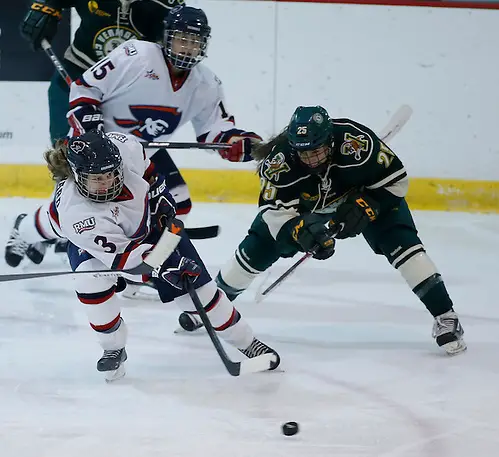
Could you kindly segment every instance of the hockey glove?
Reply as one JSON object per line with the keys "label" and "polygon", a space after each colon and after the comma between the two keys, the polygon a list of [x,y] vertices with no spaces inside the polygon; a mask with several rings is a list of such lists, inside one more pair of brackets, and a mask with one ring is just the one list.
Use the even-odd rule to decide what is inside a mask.
{"label": "hockey glove", "polygon": [[159,279],[170,284],[174,287],[181,290],[183,289],[184,279],[188,276],[191,280],[191,282],[195,282],[202,272],[202,268],[192,260],[186,257],[182,257],[175,251],[164,263],[160,268],[154,271],[153,276],[157,275],[158,279]]}
{"label": "hockey glove", "polygon": [[219,153],[222,158],[231,162],[245,162],[253,160],[251,155],[252,145],[261,142],[262,138],[254,132],[247,132],[237,129],[232,129],[226,132],[222,132],[216,140],[217,142],[229,144],[231,145],[230,149],[220,149]]}
{"label": "hockey glove", "polygon": [[372,198],[359,192],[353,192],[347,198],[332,215],[329,225],[333,231],[337,231],[336,238],[343,239],[357,236],[365,230],[369,223],[375,220],[379,213],[379,204]]}
{"label": "hockey glove", "polygon": [[76,107],[68,112],[67,115],[68,122],[71,128],[70,134],[72,137],[82,135],[82,134],[91,130],[104,130],[104,124],[102,112],[96,105],[82,105]]}
{"label": "hockey glove", "polygon": [[46,38],[50,43],[57,31],[58,23],[62,17],[62,13],[59,7],[56,6],[57,2],[54,2],[43,0],[33,2],[29,11],[24,18],[20,26],[21,35],[30,43],[33,50],[37,50],[41,49],[41,41]]}
{"label": "hockey glove", "polygon": [[171,223],[176,215],[176,203],[172,196],[169,192],[163,175],[158,175],[153,183],[150,187],[149,196],[149,205],[151,212],[151,225],[162,233],[166,228],[170,227]]}
{"label": "hockey glove", "polygon": [[292,237],[300,246],[303,251],[308,252],[314,251],[313,257],[320,260],[324,260],[330,257],[334,254],[335,246],[334,232],[326,226],[326,219],[324,215],[309,213],[296,219],[292,232]]}

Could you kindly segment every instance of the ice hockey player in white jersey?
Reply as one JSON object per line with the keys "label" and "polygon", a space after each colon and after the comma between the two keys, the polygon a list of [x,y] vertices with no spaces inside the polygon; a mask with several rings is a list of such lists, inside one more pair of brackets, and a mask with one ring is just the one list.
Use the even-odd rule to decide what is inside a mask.
{"label": "ice hockey player in white jersey", "polygon": [[[153,248],[163,230],[167,230],[175,216],[175,203],[165,184],[164,177],[158,175],[149,183],[151,166],[142,146],[135,137],[115,132],[105,134],[97,129],[73,138],[66,144],[61,142],[53,149],[46,152],[45,157],[52,175],[59,181],[50,209],[50,222],[55,233],[69,240],[68,255],[73,271],[112,269],[119,270],[134,268],[140,265],[145,254]],[[221,337],[251,358],[264,353],[275,353],[274,369],[279,363],[279,357],[275,351],[254,337],[252,329],[213,281],[194,247],[186,236],[182,236],[176,250],[155,273],[159,296],[163,302],[174,301],[185,311],[195,313],[195,308],[183,287],[184,276],[190,277],[214,327]],[[105,374],[107,379],[112,380],[124,375],[124,363],[126,358],[127,327],[121,315],[119,299],[115,295],[123,284],[116,276],[78,275],[76,285],[76,293],[79,300],[85,307],[90,323],[104,352],[97,364],[97,369]]]}
{"label": "ice hockey player in white jersey", "polygon": [[[144,141],[167,141],[177,128],[187,123],[192,124],[199,142],[215,142],[232,144],[231,148],[218,151],[223,159],[235,162],[250,161],[252,144],[261,140],[260,135],[236,128],[233,117],[226,110],[222,84],[215,74],[201,63],[206,54],[211,31],[206,15],[201,9],[185,6],[173,8],[166,19],[163,44],[134,40],[125,42],[88,70],[72,84],[70,92],[70,104],[72,108],[67,117],[71,126],[70,135],[79,135],[94,128],[132,134]],[[55,239],[47,217],[50,203],[48,202],[31,215],[22,214],[18,216],[5,251],[6,262],[13,267],[19,265],[26,253],[36,264],[42,261],[46,245]],[[165,149],[160,149],[151,156],[151,160],[167,180],[167,184],[177,204],[177,213],[180,218],[188,214],[192,206],[188,188],[180,172]]]}

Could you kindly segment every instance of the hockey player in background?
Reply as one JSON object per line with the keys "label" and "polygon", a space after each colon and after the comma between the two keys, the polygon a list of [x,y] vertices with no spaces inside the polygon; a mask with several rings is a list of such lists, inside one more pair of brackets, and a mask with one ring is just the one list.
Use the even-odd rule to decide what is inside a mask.
{"label": "hockey player in background", "polygon": [[[50,43],[56,34],[63,10],[74,7],[81,20],[75,32],[74,39],[66,51],[62,63],[70,76],[74,81],[85,71],[107,55],[122,43],[130,39],[142,39],[154,42],[160,41],[163,36],[163,21],[170,10],[185,0],[112,0],[98,1],[76,0],[39,0],[32,3],[20,26],[21,35],[28,41],[35,52],[41,50],[41,43],[45,38]],[[50,135],[53,146],[58,139],[66,137],[69,128],[66,115],[69,110],[69,88],[66,82],[55,70],[48,89]],[[12,241],[11,255],[7,247],[6,260],[10,266],[17,266],[25,254],[35,263],[41,263],[48,244],[54,244],[55,252],[65,252],[66,246],[65,240],[53,240],[49,243],[35,243],[30,245],[19,238],[19,242]],[[21,215],[16,222],[18,227],[25,216]],[[29,223],[33,223],[36,214],[28,217]],[[43,222],[38,224],[43,238]]]}
{"label": "hockey player in background", "polygon": [[[181,126],[190,122],[194,128],[198,142],[216,142],[232,144],[231,148],[218,151],[223,159],[235,162],[250,161],[252,144],[261,140],[259,135],[235,127],[234,118],[226,111],[222,84],[215,74],[200,62],[205,57],[211,30],[204,12],[200,9],[185,6],[172,9],[166,20],[163,44],[157,44],[145,41],[130,40],[117,48],[88,70],[72,84],[70,94],[71,111],[67,114],[71,128],[70,136],[93,129],[130,133],[145,141],[165,141]],[[53,242],[53,234],[47,217],[49,201],[31,216],[20,214],[16,221],[6,248],[5,259],[9,265],[16,267],[26,255],[37,264],[42,261],[46,243]],[[151,160],[166,178],[168,186],[177,204],[177,214],[181,217],[188,214],[192,206],[188,188],[181,174],[165,149],[160,149],[151,156]]]}
{"label": "hockey player in background", "polygon": [[[300,252],[313,252],[314,259],[325,260],[334,255],[336,241],[362,234],[374,253],[384,255],[393,267],[399,271],[412,290],[434,318],[433,336],[437,344],[450,354],[456,354],[466,349],[462,328],[440,273],[429,257],[420,239],[405,198],[408,187],[407,173],[402,163],[392,150],[367,127],[349,119],[331,119],[325,109],[319,106],[300,106],[295,111],[287,128],[272,140],[259,146],[253,153],[259,164],[261,191],[259,199],[259,212],[233,257],[218,273],[216,281],[232,301],[248,287],[255,278],[282,257],[291,257]],[[186,330],[193,330],[199,326],[198,319],[185,312],[179,320]]]}
{"label": "hockey player in background", "polygon": [[[96,129],[70,139],[67,145],[62,142],[45,154],[49,169],[58,183],[50,209],[50,222],[54,231],[69,240],[68,256],[73,271],[112,269],[119,270],[134,268],[140,265],[145,254],[152,249],[162,232],[170,227],[175,215],[175,202],[166,187],[164,177],[154,172],[154,164],[147,159],[142,145],[135,137],[114,132],[106,134]],[[275,351],[254,337],[252,330],[211,278],[197,252],[187,237],[183,236],[176,250],[155,273],[159,296],[163,302],[174,301],[183,309],[193,312],[195,308],[182,283],[186,275],[191,279],[215,329],[223,339],[236,347],[250,359],[264,353],[276,354],[273,369],[279,365],[279,357]],[[112,276],[77,275],[76,293],[79,300],[85,307],[90,323],[104,352],[97,364],[97,370],[105,372],[107,380],[123,376],[126,355],[127,327],[121,315],[119,301],[115,295],[122,283]]]}
{"label": "hockey player in background", "polygon": [[[154,42],[161,41],[163,34],[163,21],[171,8],[183,3],[183,0],[112,0],[98,1],[76,0],[41,0],[33,2],[21,25],[21,33],[35,51],[40,51],[43,38],[51,42],[57,32],[58,24],[62,16],[62,10],[74,7],[81,20],[80,24],[75,32],[74,39],[66,51],[62,64],[73,80],[77,79],[82,73],[104,57],[121,44],[130,39],[142,39]],[[53,144],[57,140],[67,136],[68,126],[66,115],[69,110],[69,88],[57,71],[55,71],[48,90],[50,125],[50,133]]]}

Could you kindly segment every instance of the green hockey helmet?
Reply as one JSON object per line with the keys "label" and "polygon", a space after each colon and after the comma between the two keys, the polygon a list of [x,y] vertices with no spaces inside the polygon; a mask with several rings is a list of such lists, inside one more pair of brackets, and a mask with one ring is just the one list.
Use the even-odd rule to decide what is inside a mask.
{"label": "green hockey helmet", "polygon": [[331,156],[332,142],[332,125],[327,111],[322,106],[298,106],[294,112],[287,129],[288,142],[297,155],[300,161],[309,169],[317,172],[321,171],[328,162]]}

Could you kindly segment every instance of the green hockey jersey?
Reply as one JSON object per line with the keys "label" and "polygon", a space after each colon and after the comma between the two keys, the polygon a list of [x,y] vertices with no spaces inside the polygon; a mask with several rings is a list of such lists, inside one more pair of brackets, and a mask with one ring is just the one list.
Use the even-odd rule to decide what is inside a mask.
{"label": "green hockey jersey", "polygon": [[280,232],[287,222],[299,215],[310,212],[326,214],[333,213],[352,190],[364,190],[374,196],[380,204],[382,209],[387,209],[397,205],[406,194],[408,186],[407,174],[402,163],[392,150],[367,127],[349,119],[332,119],[333,127],[332,152],[332,161],[322,174],[310,174],[293,153],[289,145],[284,142],[276,145],[271,152],[259,165],[259,174],[261,181],[261,190],[259,200],[260,213],[272,236],[276,239]]}
{"label": "green hockey jersey", "polygon": [[56,0],[50,3],[62,9],[74,7],[78,13],[81,19],[80,25],[76,31],[74,39],[64,55],[65,59],[83,69],[87,69],[125,41],[132,39],[144,39],[150,41],[158,41],[162,38],[163,30],[163,21],[170,9],[185,2],[181,0],[101,0],[97,1],[77,0]]}

